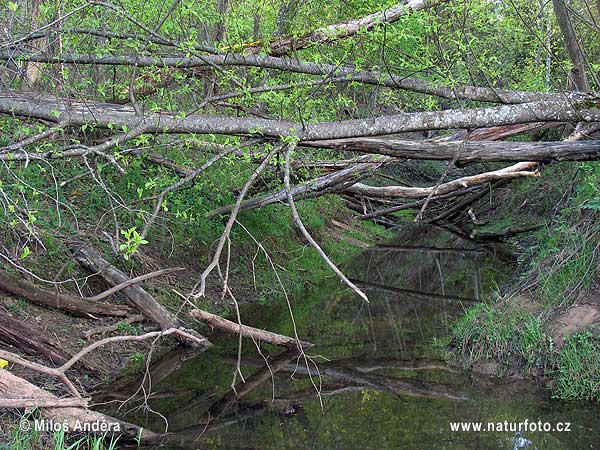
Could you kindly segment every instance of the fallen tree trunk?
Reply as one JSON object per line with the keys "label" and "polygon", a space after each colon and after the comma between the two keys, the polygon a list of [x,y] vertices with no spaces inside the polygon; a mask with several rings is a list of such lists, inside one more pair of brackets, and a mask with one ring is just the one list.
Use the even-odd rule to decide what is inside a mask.
{"label": "fallen tree trunk", "polygon": [[[145,315],[157,324],[163,330],[174,328],[180,328],[192,333],[183,322],[168,311],[161,305],[147,292],[141,286],[133,285],[121,289],[126,298]],[[100,252],[88,245],[83,245],[74,250],[74,259],[84,267],[92,272],[96,273],[111,285],[115,286],[126,282],[130,279],[127,275],[104,259]],[[189,343],[187,340],[178,338],[185,343]],[[199,338],[204,339],[200,335]]]}
{"label": "fallen tree trunk", "polygon": [[420,300],[431,301],[451,301],[461,303],[474,303],[479,301],[476,299],[446,294],[442,294],[395,287],[380,284],[363,280],[351,279],[354,283],[364,286],[364,289],[371,290],[379,290],[397,294],[406,295]]}
{"label": "fallen tree trunk", "polygon": [[[392,213],[410,209],[420,208],[428,199],[423,199],[411,203],[407,203],[379,210],[375,210],[369,213],[363,214],[355,217],[358,219],[364,220],[373,219],[382,216],[395,217],[391,215]],[[472,188],[470,189],[455,191],[445,195],[433,196],[429,201],[436,201],[448,199],[461,195],[464,195],[469,193],[476,189],[482,189],[480,188]]]}
{"label": "fallen tree trunk", "polygon": [[545,224],[535,224],[533,225],[527,225],[519,227],[508,227],[501,231],[495,232],[487,232],[474,230],[470,235],[471,239],[482,240],[499,240],[515,236],[519,234],[536,231],[542,228]]}
{"label": "fallen tree trunk", "polygon": [[512,161],[536,161],[540,162],[563,161],[583,161],[600,159],[600,141],[594,140],[576,142],[570,141],[548,142],[511,142],[497,141],[493,142],[479,141],[428,142],[378,138],[356,138],[339,140],[310,142],[302,145],[312,145],[316,147],[333,149],[339,151],[348,151],[379,154],[399,158],[423,160],[447,160],[459,163]]}
{"label": "fallen tree trunk", "polygon": [[60,365],[64,364],[69,359],[71,355],[66,354],[57,344],[49,339],[48,336],[42,334],[26,323],[10,316],[10,315],[0,310],[0,341],[6,345],[10,345],[31,356],[42,357],[55,364]]}
{"label": "fallen tree trunk", "polygon": [[317,44],[326,44],[351,37],[359,33],[369,31],[379,26],[393,23],[412,12],[432,7],[447,1],[447,0],[413,0],[397,4],[378,12],[367,15],[359,19],[351,20],[327,26],[296,37],[285,37],[266,43],[260,41],[243,46],[244,52],[255,54],[265,51],[272,56],[284,56],[294,51],[310,47]]}
{"label": "fallen tree trunk", "polygon": [[273,375],[282,369],[292,361],[301,355],[296,349],[291,348],[278,355],[265,366],[243,381],[238,384],[225,394],[221,399],[216,402],[208,409],[209,423],[219,418],[237,402],[266,382],[273,379]]}
{"label": "fallen tree trunk", "polygon": [[313,346],[311,343],[297,340],[297,339],[241,324],[236,323],[199,309],[190,310],[190,316],[196,319],[207,323],[211,326],[235,335],[239,335],[260,342],[265,342],[289,348],[309,348]]}
{"label": "fallen tree trunk", "polygon": [[[460,128],[475,128],[545,121],[588,122],[600,122],[600,100],[592,95],[579,94],[567,100],[551,100],[490,107],[404,113],[373,118],[307,124],[270,119],[213,115],[191,114],[183,118],[178,113],[164,112],[149,112],[139,115],[132,106],[128,106],[54,97],[48,95],[19,92],[0,92],[0,113],[4,113],[56,122],[67,121],[73,126],[88,124],[103,128],[116,128],[143,129],[143,133],[187,133],[233,135],[257,135],[278,139],[282,136],[296,136],[301,144],[306,141],[315,141],[386,135],[412,131]],[[55,153],[48,157],[63,157],[85,154],[85,149],[76,149],[61,153]],[[0,155],[5,159],[9,159],[7,155]],[[121,140],[126,141],[126,137],[122,135]]]}
{"label": "fallen tree trunk", "polygon": [[[362,158],[362,161],[350,167],[319,177],[307,184],[298,185],[291,188],[290,193],[296,200],[310,198],[323,195],[327,193],[339,190],[371,175],[378,169],[394,161],[393,158],[386,157],[374,158],[369,156]],[[287,199],[287,195],[285,189],[262,196],[243,201],[240,206],[240,211],[250,209],[260,208],[275,203],[285,203]],[[207,216],[210,217],[228,213],[233,209],[233,205],[228,205],[210,212]]]}
{"label": "fallen tree trunk", "polygon": [[[68,431],[76,432],[86,425],[92,430],[96,430],[100,426],[104,430],[98,434],[113,436],[122,436],[133,440],[138,439],[142,442],[153,442],[160,436],[148,430],[133,424],[87,409],[76,407],[61,407],[61,399],[54,395],[41,389],[25,380],[14,375],[6,370],[0,370],[0,395],[6,399],[15,401],[25,399],[31,402],[33,398],[39,400],[38,405],[51,404],[56,401],[56,407],[43,407],[42,412],[43,418],[55,424],[64,424]],[[67,399],[71,401],[82,401],[82,399]]]}
{"label": "fallen tree trunk", "polygon": [[129,307],[122,305],[118,305],[101,302],[90,301],[64,294],[40,288],[22,279],[16,277],[3,270],[0,270],[0,289],[17,296],[22,297],[35,304],[48,307],[56,308],[83,317],[98,315],[102,315],[124,317],[129,314]]}
{"label": "fallen tree trunk", "polygon": [[103,403],[111,401],[115,399],[122,400],[134,400],[152,394],[152,389],[160,383],[164,379],[181,368],[185,362],[198,354],[188,347],[178,346],[173,349],[168,351],[164,354],[157,357],[153,355],[142,382],[138,374],[133,375],[125,375],[95,388],[92,394],[94,401]]}
{"label": "fallen tree trunk", "polygon": [[481,248],[465,248],[443,247],[415,246],[393,245],[380,244],[373,247],[369,247],[369,251],[386,251],[391,252],[414,253],[444,254],[453,254],[464,255],[470,253],[475,255],[485,253],[485,250]]}
{"label": "fallen tree trunk", "polygon": [[435,186],[426,187],[384,186],[369,186],[362,183],[357,183],[347,188],[346,191],[356,194],[377,198],[422,198],[431,195],[442,195],[462,189],[494,181],[511,179],[528,176],[540,176],[537,172],[530,171],[537,166],[537,163],[531,162],[523,162],[495,171],[483,173],[471,176],[464,177]]}
{"label": "fallen tree trunk", "polygon": [[[341,364],[335,361],[321,363],[316,367],[296,363],[283,365],[279,370],[293,373],[314,376],[320,376],[337,380],[351,386],[359,386],[363,389],[391,392],[400,396],[439,398],[454,400],[465,400],[469,398],[455,386],[450,385],[408,378],[398,378],[387,376],[383,374],[372,373],[368,370],[362,370],[358,367]],[[245,365],[260,365],[260,362],[242,359],[241,363]],[[420,370],[410,363],[406,365],[406,370]],[[431,367],[434,371],[441,368],[438,363],[437,367]],[[399,370],[405,370],[401,366]],[[430,369],[426,367],[422,370]]]}
{"label": "fallen tree trunk", "polygon": [[219,67],[257,67],[294,73],[335,78],[343,78],[347,82],[356,82],[370,85],[383,86],[393,89],[399,89],[456,100],[467,100],[516,104],[544,100],[571,101],[578,98],[581,93],[573,92],[552,93],[520,91],[486,87],[462,85],[443,86],[413,77],[370,70],[363,70],[354,66],[308,62],[290,58],[282,58],[270,56],[233,54],[193,56],[189,57],[177,56],[168,57],[137,55],[98,56],[93,54],[65,54],[57,56],[26,52],[0,52],[0,60],[11,61],[24,61],[53,64],[102,65],[148,67],[171,67],[180,69],[195,68],[200,71],[209,70]]}

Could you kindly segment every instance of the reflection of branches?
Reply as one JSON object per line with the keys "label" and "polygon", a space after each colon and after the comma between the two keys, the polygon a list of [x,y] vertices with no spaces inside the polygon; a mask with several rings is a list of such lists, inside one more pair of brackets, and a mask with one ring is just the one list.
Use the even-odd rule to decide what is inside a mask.
{"label": "reflection of branches", "polygon": [[[354,360],[349,366],[346,361],[332,361],[319,364],[320,374],[324,377],[367,389],[371,389],[391,392],[397,395],[437,398],[443,398],[457,400],[462,400],[466,399],[465,395],[452,386],[407,378],[396,378],[380,374],[370,373],[383,369],[391,369],[411,371],[416,370],[422,371],[433,370],[451,370],[443,362],[430,360],[395,360],[376,360],[372,363],[368,362],[358,362],[357,368],[349,367],[355,364]],[[282,371],[308,375],[307,369],[293,364],[286,364],[278,370]],[[260,365],[259,361],[244,360],[243,364]]]}
{"label": "reflection of branches", "polygon": [[133,341],[140,341],[175,334],[183,338],[202,346],[206,345],[207,341],[178,328],[172,328],[162,331],[151,332],[138,336],[118,336],[105,338],[95,342],[83,348],[61,366],[57,368],[52,368],[30,361],[25,360],[19,356],[10,352],[4,350],[0,350],[0,357],[6,360],[38,372],[58,378],[64,383],[75,397],[80,398],[81,396],[75,386],[66,376],[66,372],[84,356],[97,348],[111,343]]}

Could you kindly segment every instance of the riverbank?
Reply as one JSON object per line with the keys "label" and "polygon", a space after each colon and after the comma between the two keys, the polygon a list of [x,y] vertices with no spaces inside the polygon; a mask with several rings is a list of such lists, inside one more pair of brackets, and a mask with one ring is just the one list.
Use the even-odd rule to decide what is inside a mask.
{"label": "riverbank", "polygon": [[[285,295],[294,296],[310,292],[319,281],[333,274],[315,251],[298,233],[286,205],[270,207],[261,213],[243,212],[239,219],[241,224],[232,237],[228,267],[222,269],[229,272],[228,284],[239,303],[253,302],[267,306],[284,302]],[[219,237],[224,225],[222,217],[203,221],[199,231],[196,216],[200,211],[188,211],[187,219],[183,221],[180,210],[172,208],[169,214],[170,229],[161,228],[149,238],[147,244],[140,244],[126,260],[121,253],[114,254],[109,239],[91,239],[110,262],[132,277],[162,268],[185,266],[185,270],[145,281],[141,286],[168,312],[180,318],[185,325],[201,333],[207,332],[207,327],[186,317],[188,308],[179,294],[191,292],[212,252],[212,243]],[[142,318],[130,321],[137,311],[122,319],[98,316],[76,317],[58,309],[51,309],[30,303],[22,297],[3,293],[0,297],[7,317],[29,325],[46,345],[65,357],[70,357],[95,340],[116,336],[136,336],[156,329],[155,324]],[[387,233],[382,227],[354,220],[342,201],[332,196],[299,203],[298,210],[307,228],[336,264],[343,265],[355,257],[362,249]],[[177,344],[167,338],[158,342],[116,342],[87,354],[68,376],[73,382],[91,392],[121,376],[130,376],[143,373],[151,355],[154,360]],[[56,237],[55,231],[46,224],[35,229],[44,245],[27,247],[28,251],[18,262],[43,279],[44,274],[61,274],[61,278],[77,280],[60,286],[60,290],[84,296],[104,291],[110,286],[98,276],[92,276],[72,260],[68,240]],[[22,416],[15,409],[4,414],[0,426],[0,441],[11,443],[11,450],[53,448],[64,436],[48,433],[23,432],[18,428]],[[213,275],[205,297],[199,299],[195,305],[215,313],[229,315],[234,308],[231,298],[222,296],[222,279]],[[34,371],[10,364],[0,370],[7,370],[59,395],[68,393],[62,385]],[[35,353],[28,354],[26,347],[16,345],[7,349],[43,365],[52,366],[58,362]],[[220,206],[207,195],[199,198],[193,207],[206,210]],[[82,203],[78,204],[78,214],[88,213],[101,217],[101,210],[92,211],[87,202],[90,198],[82,193]],[[117,293],[109,303],[124,306],[128,303],[124,295]],[[9,229],[5,231],[2,244],[6,247],[14,246]],[[85,439],[80,448],[94,448],[99,442]],[[37,212],[39,217],[51,217],[52,210],[44,209]],[[29,280],[40,286],[46,285],[32,276]],[[104,439],[103,446],[110,448],[109,439]]]}
{"label": "riverbank", "polygon": [[495,209],[494,215],[504,220],[503,227],[509,227],[526,215],[540,226],[538,230],[507,239],[514,248],[520,251],[518,275],[513,281],[480,304],[470,307],[453,326],[453,335],[448,345],[448,359],[461,366],[475,371],[502,376],[534,377],[550,388],[554,397],[565,400],[581,400],[597,402],[600,398],[600,298],[598,294],[600,283],[598,260],[600,253],[600,222],[598,214],[598,164],[585,164],[578,168],[563,171],[560,165],[548,168],[543,177],[549,181],[535,186],[525,183],[515,183],[514,195],[508,205]]}

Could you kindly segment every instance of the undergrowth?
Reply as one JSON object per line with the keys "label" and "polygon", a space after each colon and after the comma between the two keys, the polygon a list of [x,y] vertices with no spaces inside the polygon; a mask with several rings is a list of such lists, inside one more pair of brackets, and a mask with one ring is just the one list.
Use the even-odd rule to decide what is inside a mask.
{"label": "undergrowth", "polygon": [[547,358],[553,347],[551,339],[545,334],[541,319],[523,311],[509,312],[485,303],[481,303],[466,310],[465,314],[453,325],[452,333],[455,338],[456,351],[461,355],[463,362],[469,365],[481,360],[497,360],[507,367],[521,366],[528,371],[532,369],[545,369],[548,363]]}
{"label": "undergrowth", "polygon": [[[227,216],[211,216],[211,210],[234,203],[240,188],[254,169],[254,162],[248,157],[229,156],[216,163],[192,183],[167,195],[160,206],[160,217],[145,239],[140,234],[152,210],[154,198],[163,190],[180,179],[177,174],[144,158],[123,154],[117,159],[126,172],[122,174],[102,158],[90,159],[88,167],[58,160],[51,166],[34,161],[28,163],[10,162],[0,168],[0,198],[5,214],[0,214],[0,242],[17,263],[36,273],[61,273],[62,279],[78,275],[79,269],[72,259],[68,244],[73,236],[90,241],[100,249],[108,260],[127,271],[140,269],[142,262],[138,254],[149,253],[149,257],[183,259],[187,266],[200,271],[209,263],[215,244],[223,231]],[[291,293],[301,292],[331,273],[314,249],[304,243],[285,205],[271,205],[258,210],[242,211],[231,234],[232,263],[230,269],[230,279],[252,287],[254,297],[266,303],[283,295],[277,276]],[[345,241],[329,238],[326,231],[327,221],[348,214],[341,199],[331,196],[298,202],[298,210],[305,225],[336,263],[342,264],[356,254],[357,248]],[[174,145],[161,142],[158,137],[140,136],[139,146],[165,146],[162,153],[180,166],[197,167],[213,156],[209,148],[200,149],[192,139]],[[247,197],[281,189],[279,161],[273,160]],[[363,240],[382,233],[382,229],[369,223],[357,226],[358,238]],[[4,128],[17,132],[22,126],[18,120],[4,119]],[[237,145],[237,139],[229,138],[217,142],[223,145]],[[51,151],[53,143],[47,143],[39,151]],[[115,247],[120,255],[112,254]],[[279,271],[274,275],[273,266]]]}

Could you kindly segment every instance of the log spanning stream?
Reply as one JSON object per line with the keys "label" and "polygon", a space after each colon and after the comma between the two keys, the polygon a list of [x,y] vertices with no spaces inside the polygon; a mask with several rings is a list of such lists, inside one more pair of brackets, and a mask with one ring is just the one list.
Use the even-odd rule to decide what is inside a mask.
{"label": "log spanning stream", "polygon": [[[443,363],[435,349],[435,341],[442,342],[450,335],[452,324],[464,309],[488,295],[513,275],[506,250],[486,244],[482,246],[439,228],[410,226],[400,229],[396,240],[366,251],[350,269],[353,280],[368,291],[370,304],[362,301],[329,279],[312,289],[309,294],[291,299],[298,336],[316,345],[302,355],[264,344],[259,351],[253,342],[244,338],[241,357],[238,361],[238,338],[219,333],[210,337],[219,346],[192,358],[182,348],[154,360],[150,370],[153,385],[144,384],[146,392],[152,392],[145,403],[139,391],[142,379],[121,382],[100,396],[106,400],[132,398],[116,415],[162,434],[168,424],[165,448],[266,449],[384,449],[463,450],[510,449],[567,450],[600,449],[600,409],[594,406],[551,400],[549,391],[530,381],[464,373]],[[241,313],[244,323],[292,336],[295,330],[285,303],[276,305],[244,304]],[[518,424],[525,421],[551,424],[569,423],[571,432],[491,431],[452,431],[452,423],[495,423]]]}

